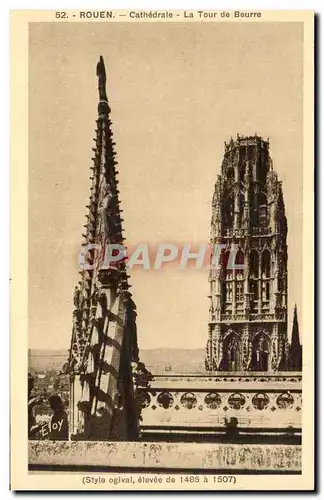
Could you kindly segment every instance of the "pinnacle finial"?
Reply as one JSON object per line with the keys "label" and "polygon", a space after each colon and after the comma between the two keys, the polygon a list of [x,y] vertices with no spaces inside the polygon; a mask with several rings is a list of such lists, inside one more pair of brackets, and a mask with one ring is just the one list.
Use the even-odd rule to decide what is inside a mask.
{"label": "pinnacle finial", "polygon": [[106,73],[104,61],[102,56],[100,56],[99,61],[97,64],[96,72],[98,79],[99,100],[102,101],[106,101],[107,103],[106,84]]}

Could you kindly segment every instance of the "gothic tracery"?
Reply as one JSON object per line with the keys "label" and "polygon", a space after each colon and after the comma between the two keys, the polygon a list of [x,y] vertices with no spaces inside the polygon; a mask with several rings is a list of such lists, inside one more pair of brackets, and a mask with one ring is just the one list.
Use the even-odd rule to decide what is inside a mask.
{"label": "gothic tracery", "polygon": [[[211,304],[219,303],[219,313],[210,315],[208,347],[206,351],[206,366],[207,370],[254,371],[274,371],[285,369],[285,354],[287,347],[287,227],[283,197],[282,186],[274,169],[269,150],[269,142],[256,135],[248,137],[240,137],[225,144],[225,151],[221,169],[221,175],[217,178],[212,206],[211,244],[222,243],[227,246],[221,257],[221,272],[210,280],[211,292]],[[243,264],[243,270],[229,269],[231,248],[235,245],[239,249],[234,264]],[[238,333],[234,336],[228,336],[231,329]]]}

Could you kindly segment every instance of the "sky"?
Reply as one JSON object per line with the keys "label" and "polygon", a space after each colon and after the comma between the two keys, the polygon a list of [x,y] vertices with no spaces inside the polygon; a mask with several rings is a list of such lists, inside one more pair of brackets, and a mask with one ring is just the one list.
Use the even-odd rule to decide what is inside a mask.
{"label": "sky", "polygon": [[[120,198],[123,212],[126,243],[131,247],[145,242],[154,249],[158,243],[191,244],[195,246],[208,242],[213,190],[224,152],[224,143],[232,136],[257,134],[269,139],[274,167],[282,181],[288,224],[288,334],[291,330],[293,307],[297,302],[300,325],[302,317],[302,261],[303,57],[303,26],[299,23],[196,23],[31,23],[29,42],[29,348],[64,349],[69,347],[72,327],[73,291],[79,279],[78,257],[89,196],[91,160],[98,98],[96,64],[100,55],[104,57],[107,75],[107,90],[118,161]],[[160,270],[132,269],[130,281],[138,312],[137,324],[139,348],[200,348],[205,346],[208,328],[208,271],[168,266]]]}

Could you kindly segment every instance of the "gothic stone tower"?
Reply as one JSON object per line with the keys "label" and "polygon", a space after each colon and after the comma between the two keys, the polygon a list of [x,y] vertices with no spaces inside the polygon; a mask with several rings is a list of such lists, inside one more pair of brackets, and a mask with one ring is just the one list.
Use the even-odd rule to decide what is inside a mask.
{"label": "gothic stone tower", "polygon": [[[249,137],[240,137],[225,144],[225,151],[220,174],[217,178],[212,202],[211,245],[224,244],[219,264],[210,270],[210,307],[209,332],[206,350],[206,369],[210,371],[255,371],[268,372],[286,370],[289,345],[287,339],[287,225],[282,188],[282,184],[273,168],[269,152],[269,142],[256,135]],[[234,263],[242,269],[231,269],[229,263],[231,255],[235,255]]]}
{"label": "gothic stone tower", "polygon": [[[138,354],[136,324],[136,307],[131,297],[126,270],[125,261],[110,263],[105,258],[107,247],[112,244],[123,245],[122,223],[117,176],[116,161],[111,129],[110,110],[106,93],[106,74],[103,60],[101,56],[97,68],[99,99],[94,152],[91,181],[91,190],[83,243],[87,268],[80,271],[81,279],[75,291],[71,346],[66,370],[70,375],[70,434],[72,439],[136,439],[137,431],[137,412],[134,389],[132,368],[138,364]],[[91,249],[90,244],[98,247]]]}

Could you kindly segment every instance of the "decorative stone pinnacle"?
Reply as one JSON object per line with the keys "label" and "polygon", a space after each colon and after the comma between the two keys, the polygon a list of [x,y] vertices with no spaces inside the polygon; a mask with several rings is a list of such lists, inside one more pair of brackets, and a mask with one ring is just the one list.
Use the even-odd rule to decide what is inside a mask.
{"label": "decorative stone pinnacle", "polygon": [[99,100],[102,101],[108,101],[106,91],[106,73],[105,68],[104,61],[102,56],[100,56],[99,61],[97,64],[97,69],[96,71],[98,79]]}
{"label": "decorative stone pinnacle", "polygon": [[98,106],[99,120],[104,116],[107,117],[110,110],[108,103],[108,100],[106,90],[106,73],[104,61],[101,55],[97,64],[96,72],[98,79],[99,102]]}

